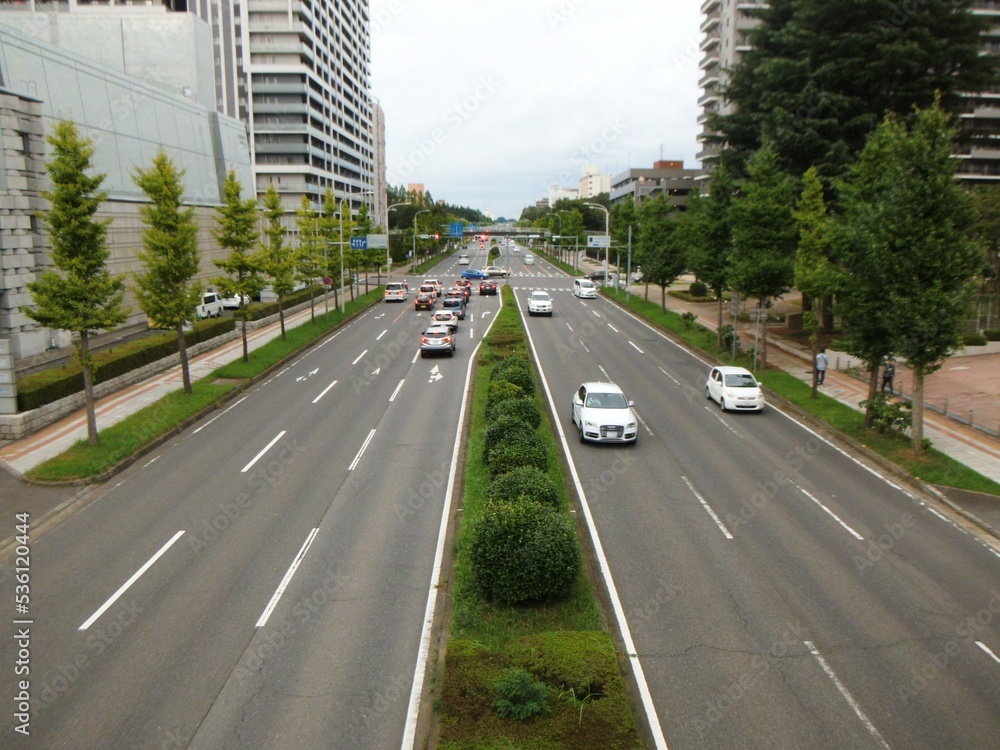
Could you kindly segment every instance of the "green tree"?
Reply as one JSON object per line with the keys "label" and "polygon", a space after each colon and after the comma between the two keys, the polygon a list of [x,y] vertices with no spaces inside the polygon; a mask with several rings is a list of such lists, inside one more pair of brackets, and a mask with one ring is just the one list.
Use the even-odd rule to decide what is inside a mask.
{"label": "green tree", "polygon": [[[925,377],[939,368],[948,355],[961,346],[960,323],[973,291],[977,273],[983,270],[984,254],[975,237],[975,218],[969,194],[955,182],[956,162],[953,158],[955,130],[947,113],[938,105],[917,112],[911,128],[898,117],[888,116],[869,141],[850,176],[844,218],[850,241],[850,288],[860,281],[861,292],[847,295],[851,324],[866,314],[880,324],[884,350],[878,354],[897,353],[905,359],[914,376],[911,436],[916,453],[923,450],[923,397]],[[875,370],[881,358],[870,362]]]}
{"label": "green tree", "polygon": [[176,331],[184,392],[191,394],[192,388],[183,324],[192,320],[203,286],[194,279],[200,269],[200,253],[197,241],[197,226],[194,219],[194,206],[183,207],[183,171],[179,171],[162,148],[154,158],[151,167],[145,170],[135,169],[133,180],[150,200],[150,204],[141,207],[140,211],[147,226],[143,233],[143,250],[137,253],[145,270],[135,274],[135,293],[140,306],[150,319],[159,325],[171,327]]}
{"label": "green tree", "polygon": [[662,308],[666,309],[666,288],[685,270],[687,261],[683,246],[675,235],[675,223],[671,215],[675,208],[666,196],[660,195],[655,197],[648,198],[639,205],[637,212],[639,227],[637,260],[642,265],[644,277],[661,288],[662,294]]}
{"label": "green tree", "polygon": [[986,263],[983,273],[983,281],[981,292],[988,310],[1000,303],[1000,185],[979,185],[971,191],[977,226],[977,233],[986,252]]}
{"label": "green tree", "polygon": [[[733,169],[742,170],[753,152],[769,140],[780,156],[781,167],[797,178],[813,165],[826,183],[843,172],[864,146],[866,138],[889,112],[910,119],[914,106],[927,107],[935,101],[935,92],[941,92],[943,107],[951,113],[965,112],[964,92],[990,91],[996,86],[997,55],[982,54],[982,32],[990,30],[990,19],[971,13],[972,0],[922,0],[911,2],[859,2],[855,0],[773,0],[751,13],[761,20],[747,38],[750,46],[733,69],[725,94],[733,109],[731,114],[711,116],[708,126],[716,132]],[[977,137],[989,142],[996,134],[986,132]]]}
{"label": "green tree", "polygon": [[315,282],[326,273],[323,261],[323,246],[319,237],[319,218],[307,195],[303,195],[300,207],[296,213],[296,221],[299,242],[297,251],[295,255],[295,267],[296,277],[299,281],[308,285],[310,289],[310,300],[311,320],[315,322],[315,309],[314,300]]}
{"label": "green tree", "polygon": [[744,183],[742,194],[731,206],[733,246],[730,264],[730,286],[758,300],[758,314],[762,323],[761,351],[763,368],[767,367],[767,312],[773,300],[788,292],[794,277],[793,261],[796,247],[796,232],[791,213],[796,191],[791,178],[780,170],[776,153],[767,143],[751,159],[748,165],[748,178]]}
{"label": "green tree", "polygon": [[[812,167],[805,173],[803,190],[793,213],[800,240],[795,255],[794,270],[795,287],[803,294],[804,299],[824,301],[836,292],[841,282],[841,275],[829,258],[830,238],[830,222],[824,200],[823,187],[816,168]],[[812,351],[812,361],[815,362],[819,347],[820,316],[814,309],[804,310],[804,325],[809,332]],[[818,398],[818,374],[813,367],[812,398]]]}
{"label": "green tree", "polygon": [[721,160],[713,171],[709,183],[709,195],[700,200],[703,210],[700,214],[701,221],[696,222],[695,227],[699,234],[699,241],[690,259],[691,270],[712,290],[717,299],[717,342],[720,349],[722,345],[723,313],[723,295],[727,287],[729,275],[729,262],[732,249],[732,237],[730,207],[736,192],[736,185],[725,161]]}
{"label": "green tree", "polygon": [[285,239],[286,230],[283,222],[285,211],[278,193],[272,182],[264,194],[263,202],[265,217],[267,223],[264,232],[267,241],[261,245],[260,252],[261,271],[270,279],[272,289],[277,297],[280,326],[282,340],[286,339],[286,335],[283,304],[284,297],[293,291],[295,286],[295,256]]}
{"label": "green tree", "polygon": [[[230,251],[228,258],[214,262],[227,275],[212,279],[224,295],[252,298],[260,294],[265,285],[259,253],[253,253],[259,236],[255,228],[257,223],[257,205],[254,198],[242,199],[242,187],[234,171],[230,170],[225,181],[223,191],[223,204],[216,209],[218,216],[218,228],[214,234],[221,248]],[[236,313],[240,320],[243,349],[243,362],[249,362],[247,330],[248,307],[241,307]]]}
{"label": "green tree", "polygon": [[75,333],[74,347],[83,374],[89,445],[97,445],[98,439],[93,387],[93,363],[89,343],[90,332],[118,327],[128,319],[123,304],[125,284],[124,276],[110,274],[106,264],[110,254],[106,246],[106,233],[110,219],[98,220],[95,216],[108,193],[100,190],[105,174],[86,175],[92,167],[93,148],[89,139],[81,139],[73,121],[59,121],[47,140],[53,150],[53,157],[46,165],[53,189],[42,193],[52,207],[42,214],[52,246],[51,257],[55,270],[46,271],[27,286],[33,297],[34,306],[23,309],[25,314],[43,326]]}

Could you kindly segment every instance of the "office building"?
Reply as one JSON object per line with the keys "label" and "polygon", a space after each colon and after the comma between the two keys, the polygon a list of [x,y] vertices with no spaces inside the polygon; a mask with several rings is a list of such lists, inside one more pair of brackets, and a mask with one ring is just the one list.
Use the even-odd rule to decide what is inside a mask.
{"label": "office building", "polygon": [[612,205],[630,198],[637,206],[650,197],[665,195],[681,210],[685,209],[689,194],[698,187],[697,178],[703,173],[696,169],[685,169],[682,161],[671,161],[662,160],[654,162],[652,169],[630,169],[611,177],[610,201]]}

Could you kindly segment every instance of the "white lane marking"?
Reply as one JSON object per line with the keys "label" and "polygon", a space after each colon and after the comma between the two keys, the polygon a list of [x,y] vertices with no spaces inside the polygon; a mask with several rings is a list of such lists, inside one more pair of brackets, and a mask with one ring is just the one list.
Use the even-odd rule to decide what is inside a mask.
{"label": "white lane marking", "polygon": [[411,361],[411,365],[416,363],[416,362],[420,357],[420,350],[418,349],[415,353],[413,358]]}
{"label": "white lane marking", "polygon": [[245,473],[279,440],[287,433],[283,430],[274,438],[245,466],[241,469],[241,473]]}
{"label": "white lane marking", "polygon": [[352,365],[354,365],[364,357],[368,352],[366,348],[352,363]]}
{"label": "white lane marking", "polygon": [[369,433],[348,469],[349,472],[356,468],[363,454],[373,437],[377,429],[373,428]]}
{"label": "white lane marking", "polygon": [[324,396],[336,385],[338,381],[334,379],[312,402],[312,404],[315,404]]}
{"label": "white lane marking", "polygon": [[405,382],[405,378],[399,381],[397,386],[390,397],[389,402],[393,402],[396,396],[402,387]]}
{"label": "white lane marking", "polygon": [[568,329],[572,332],[573,330],[572,326],[567,322],[565,324]]}
{"label": "white lane marking", "polygon": [[126,591],[186,532],[184,530],[180,530],[165,544],[104,603],[99,609],[77,629],[83,631],[87,630],[107,609],[111,607],[120,596]]}
{"label": "white lane marking", "polygon": [[828,514],[859,541],[863,541],[864,537],[858,533],[819,500],[801,486],[793,482],[798,489]]}
{"label": "white lane marking", "polygon": [[385,329],[376,337],[376,341],[378,341],[387,333],[387,329]]}
{"label": "white lane marking", "polygon": [[599,312],[595,310],[591,310],[591,311],[596,317],[600,318],[602,317]]}
{"label": "white lane marking", "polygon": [[578,339],[580,345],[586,352],[590,353],[590,351],[582,339]]}
{"label": "white lane marking", "polygon": [[803,642],[817,660],[826,674],[831,679],[838,690],[854,711],[858,717],[884,750],[892,750],[874,725],[835,674],[813,643],[809,641]]}
{"label": "white lane marking", "polygon": [[645,421],[639,414],[636,410],[633,409],[633,412],[639,421],[644,427],[649,435],[655,435],[651,429]]}
{"label": "white lane marking", "polygon": [[620,333],[620,331],[612,325],[609,323],[607,324],[610,329],[616,333]]}
{"label": "white lane marking", "polygon": [[701,494],[697,491],[691,482],[686,476],[682,476],[682,480],[684,481],[706,511],[711,517],[726,538],[732,540],[733,536]]}
{"label": "white lane marking", "polygon": [[641,354],[644,354],[643,350],[638,347],[635,343],[630,340],[627,342]]}
{"label": "white lane marking", "polygon": [[599,365],[599,369],[601,371],[610,383],[612,380],[610,376],[603,366]]}
{"label": "white lane marking", "polygon": [[[482,338],[471,353],[467,368],[466,377],[453,446],[452,458],[442,511],[438,537],[430,580],[418,653],[407,711],[404,735],[401,745],[401,750],[413,750],[415,745],[417,722],[430,648],[431,638],[434,622],[436,604],[440,590],[441,570],[456,478],[458,470],[459,450],[464,429],[464,423],[472,370]],[[486,328],[486,333],[490,331],[491,325]],[[500,303],[502,308],[502,297]]]}
{"label": "white lane marking", "polygon": [[158,455],[146,463],[144,464],[143,468],[145,468],[149,466],[158,460],[161,456]]}
{"label": "white lane marking", "polygon": [[470,339],[472,339],[475,337],[474,330],[475,329],[470,329]]}
{"label": "white lane marking", "polygon": [[256,628],[262,628],[266,623],[277,604],[315,537],[318,532],[318,528],[313,528],[300,549],[265,609],[255,625]]}
{"label": "white lane marking", "polygon": [[742,437],[740,433],[727,422],[715,409],[710,407],[707,404],[704,408],[723,425],[738,437]]}
{"label": "white lane marking", "polygon": [[675,378],[666,371],[662,367],[658,367],[661,373],[663,374],[671,380],[677,385],[679,386],[681,385],[680,381]]}
{"label": "white lane marking", "polygon": [[1000,658],[990,648],[980,641],[976,641],[975,643],[996,662],[1000,664]]}

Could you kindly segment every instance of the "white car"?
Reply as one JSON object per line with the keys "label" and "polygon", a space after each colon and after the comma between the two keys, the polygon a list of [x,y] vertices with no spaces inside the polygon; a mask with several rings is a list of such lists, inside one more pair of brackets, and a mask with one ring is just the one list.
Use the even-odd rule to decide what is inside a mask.
{"label": "white car", "polygon": [[249,306],[251,299],[245,295],[241,296],[237,294],[230,297],[225,297],[222,299],[223,309],[238,309],[241,307],[245,307]]}
{"label": "white car", "polygon": [[551,295],[544,291],[533,291],[528,298],[528,308],[529,316],[536,315],[545,315],[552,316],[553,307]]}
{"label": "white car", "polygon": [[470,265],[470,256],[466,254],[463,254],[459,256],[458,264],[463,265]]}
{"label": "white car", "polygon": [[197,306],[196,311],[197,317],[200,319],[215,317],[221,317],[224,308],[224,304],[222,296],[215,292],[207,292],[202,295],[201,303]]}
{"label": "white car", "polygon": [[723,411],[733,410],[738,411],[762,411],[766,405],[760,382],[745,368],[733,366],[718,366],[712,368],[706,381],[705,392],[706,398],[716,401]]}
{"label": "white car", "polygon": [[534,263],[534,259],[533,255],[529,254],[526,254],[524,260],[525,265],[533,265]]}
{"label": "white car", "polygon": [[407,301],[408,291],[405,285],[401,282],[388,282],[385,287],[384,298],[385,301],[396,301],[405,302]]}
{"label": "white car", "polygon": [[486,266],[483,270],[490,277],[498,276],[506,278],[508,274],[506,270],[497,266]]}
{"label": "white car", "polygon": [[573,295],[583,299],[592,299],[597,297],[597,289],[593,281],[584,278],[582,279],[574,279],[573,286]]}
{"label": "white car", "polygon": [[604,382],[590,382],[582,384],[574,395],[572,401],[572,420],[579,432],[580,442],[607,442],[636,444],[638,419],[633,410],[634,403],[626,398],[620,387],[612,383]]}

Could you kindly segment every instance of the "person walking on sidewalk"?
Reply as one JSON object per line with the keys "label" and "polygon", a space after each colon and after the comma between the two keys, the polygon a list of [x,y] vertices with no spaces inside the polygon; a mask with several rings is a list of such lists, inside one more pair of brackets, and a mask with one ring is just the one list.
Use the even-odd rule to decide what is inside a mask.
{"label": "person walking on sidewalk", "polygon": [[894,395],[893,387],[893,383],[895,372],[895,365],[892,357],[888,357],[883,367],[883,371],[881,388],[881,392],[885,393],[887,385],[890,396]]}
{"label": "person walking on sidewalk", "polygon": [[825,347],[817,353],[815,364],[817,385],[821,385],[824,383],[826,371],[828,367],[828,357],[825,352]]}

